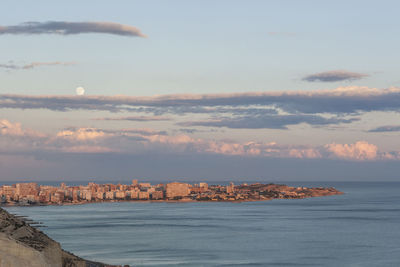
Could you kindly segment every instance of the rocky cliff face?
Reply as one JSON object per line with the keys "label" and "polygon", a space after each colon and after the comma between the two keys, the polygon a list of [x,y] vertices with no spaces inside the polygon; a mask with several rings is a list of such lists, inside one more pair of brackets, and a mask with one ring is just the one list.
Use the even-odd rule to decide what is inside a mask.
{"label": "rocky cliff face", "polygon": [[87,261],[63,250],[60,245],[60,244],[50,238],[42,232],[35,228],[30,226],[28,223],[0,208],[0,267],[13,267],[20,266],[43,267],[102,267],[111,266],[100,263]]}

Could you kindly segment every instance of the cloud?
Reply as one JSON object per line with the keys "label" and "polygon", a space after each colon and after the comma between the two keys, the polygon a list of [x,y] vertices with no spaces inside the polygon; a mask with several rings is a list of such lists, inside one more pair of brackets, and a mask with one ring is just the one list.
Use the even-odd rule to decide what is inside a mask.
{"label": "cloud", "polygon": [[22,23],[18,25],[8,26],[0,26],[0,35],[5,34],[47,34],[68,35],[88,33],[100,33],[118,35],[124,36],[147,37],[137,28],[129,25],[125,25],[117,23],[111,22],[76,22],[54,21],[49,21],[45,22],[28,22]]}
{"label": "cloud", "polygon": [[138,134],[143,136],[156,135],[168,135],[166,131],[160,131],[152,129],[146,128],[127,128],[129,129],[113,130],[105,130],[106,132],[111,133],[115,135],[127,135]]}
{"label": "cloud", "polygon": [[353,144],[334,144],[336,143],[326,145],[325,147],[328,151],[333,153],[336,157],[340,158],[358,160],[375,160],[378,156],[378,147],[365,141],[359,141]]}
{"label": "cloud", "polygon": [[330,71],[313,74],[307,76],[303,78],[304,81],[313,82],[332,82],[345,81],[349,81],[358,80],[370,76],[366,74],[351,72],[343,70],[333,70],[335,71]]}
{"label": "cloud", "polygon": [[21,137],[44,137],[45,135],[31,129],[23,129],[20,123],[13,123],[5,119],[0,119],[0,136]]}
{"label": "cloud", "polygon": [[125,110],[139,112],[149,112],[161,114],[173,111],[179,112],[181,108],[188,112],[185,108],[196,108],[200,114],[202,109],[207,113],[211,112],[218,113],[218,108],[224,108],[227,113],[229,108],[235,108],[235,112],[239,113],[255,107],[264,108],[266,114],[276,109],[292,114],[300,113],[307,114],[323,113],[342,114],[375,111],[400,111],[400,88],[394,87],[384,89],[352,86],[326,90],[262,92],[222,94],[205,94],[201,95],[189,94],[166,95],[145,97],[125,96],[86,96],[82,97],[70,96],[42,95],[43,96],[0,94],[0,108],[35,109],[47,109],[57,111],[82,110],[105,110],[115,112]]}
{"label": "cloud", "polygon": [[1,120],[0,121],[0,133],[1,135],[16,136],[21,136],[25,135],[26,130],[23,130],[20,123],[11,123],[10,121],[3,119]]}
{"label": "cloud", "polygon": [[109,148],[100,146],[86,145],[80,145],[76,146],[72,146],[64,147],[62,148],[62,152],[68,153],[72,153],[77,154],[75,153],[82,154],[96,154],[113,153],[118,152]]}
{"label": "cloud", "polygon": [[47,135],[26,130],[18,123],[12,123],[6,120],[1,120],[0,137],[0,154],[6,153],[25,155],[53,154],[58,155],[65,153],[112,153],[118,155],[139,155],[152,153],[156,155],[166,154],[171,156],[200,154],[209,155],[215,154],[220,155],[248,157],[275,158],[322,159],[334,159],[360,161],[393,160],[400,160],[400,155],[399,151],[384,152],[379,150],[377,146],[364,141],[358,141],[353,144],[339,144],[335,143],[319,146],[297,145],[282,145],[275,142],[256,142],[252,141],[238,142],[231,140],[218,140],[198,138],[194,138],[184,134],[171,135],[152,129],[132,129],[110,130],[94,128],[66,128],[53,135]]}
{"label": "cloud", "polygon": [[371,129],[367,132],[399,132],[400,130],[400,125],[390,125],[386,126],[383,126],[372,129]]}
{"label": "cloud", "polygon": [[354,121],[359,120],[354,118],[350,119],[335,118],[326,118],[321,116],[304,114],[292,114],[290,115],[275,115],[253,116],[245,116],[230,118],[224,118],[215,120],[195,121],[191,121],[178,123],[178,125],[187,127],[198,126],[223,127],[239,129],[287,129],[287,126],[292,125],[303,123],[314,125],[326,125],[331,124],[350,123]]}
{"label": "cloud", "polygon": [[317,150],[319,149],[309,148],[293,148],[289,150],[288,151],[288,157],[303,159],[309,159],[322,158],[321,152]]}
{"label": "cloud", "polygon": [[125,117],[114,117],[96,118],[92,120],[114,121],[137,121],[141,122],[152,121],[167,121],[171,120],[171,118],[158,116],[129,116]]}
{"label": "cloud", "polygon": [[54,66],[58,65],[63,66],[75,65],[77,63],[73,62],[61,62],[58,61],[54,62],[33,62],[29,64],[24,65],[20,68],[25,69],[32,69],[36,67],[43,66]]}
{"label": "cloud", "polygon": [[56,61],[54,62],[34,62],[27,64],[23,65],[19,65],[12,63],[4,64],[0,64],[0,68],[4,68],[10,70],[23,70],[32,69],[41,66],[65,66],[74,65],[77,63],[73,62],[62,62]]}
{"label": "cloud", "polygon": [[67,139],[73,141],[85,141],[102,139],[121,136],[127,136],[138,135],[143,136],[158,135],[162,136],[163,135],[167,135],[167,132],[146,128],[131,128],[114,130],[93,128],[94,127],[82,127],[80,128],[70,127],[60,131],[56,134],[56,138]]}
{"label": "cloud", "polygon": [[13,70],[20,69],[20,66],[10,63],[6,64],[0,64],[0,68],[8,69],[9,70]]}
{"label": "cloud", "polygon": [[193,134],[199,132],[199,130],[191,128],[183,128],[179,129],[180,132],[188,134]]}
{"label": "cloud", "polygon": [[72,140],[81,141],[91,140],[105,137],[106,133],[102,131],[95,128],[68,128],[70,129],[65,129],[59,132],[55,135],[59,138],[63,138]]}

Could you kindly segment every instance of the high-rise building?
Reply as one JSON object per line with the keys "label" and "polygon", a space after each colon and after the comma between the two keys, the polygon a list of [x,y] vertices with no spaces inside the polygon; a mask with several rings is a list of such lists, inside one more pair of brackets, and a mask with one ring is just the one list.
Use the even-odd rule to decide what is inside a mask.
{"label": "high-rise building", "polygon": [[190,185],[186,183],[172,182],[174,183],[168,183],[166,186],[166,196],[168,199],[172,199],[178,197],[184,197],[189,195],[190,193]]}
{"label": "high-rise building", "polygon": [[233,193],[235,189],[233,181],[232,183],[231,181],[230,185],[229,185],[226,187],[226,191],[229,195],[229,193]]}

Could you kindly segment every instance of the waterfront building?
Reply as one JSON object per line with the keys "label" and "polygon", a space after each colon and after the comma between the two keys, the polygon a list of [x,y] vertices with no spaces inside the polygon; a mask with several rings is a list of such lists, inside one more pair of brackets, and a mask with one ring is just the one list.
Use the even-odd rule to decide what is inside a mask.
{"label": "waterfront building", "polygon": [[115,193],[115,197],[118,199],[125,199],[126,195],[125,191],[118,191],[116,192]]}
{"label": "waterfront building", "polygon": [[140,191],[139,194],[139,196],[138,196],[140,200],[148,200],[150,197],[149,192],[145,191]]}
{"label": "waterfront building", "polygon": [[142,188],[150,188],[151,186],[151,184],[149,183],[139,183],[139,187]]}
{"label": "waterfront building", "polygon": [[208,184],[203,182],[200,182],[199,185],[199,187],[203,189],[205,191],[209,190],[208,189]]}
{"label": "waterfront building", "polygon": [[190,194],[190,185],[186,183],[174,182],[172,183],[168,183],[166,186],[166,197],[169,199],[179,198],[187,196]]}
{"label": "waterfront building", "polygon": [[233,181],[232,183],[231,181],[230,186],[229,184],[226,188],[226,193],[230,194],[234,192],[235,189]]}
{"label": "waterfront building", "polygon": [[164,192],[162,191],[154,191],[151,195],[151,199],[157,200],[164,199]]}
{"label": "waterfront building", "polygon": [[114,193],[116,192],[113,191],[109,191],[105,193],[105,198],[109,200],[113,200],[114,198]]}

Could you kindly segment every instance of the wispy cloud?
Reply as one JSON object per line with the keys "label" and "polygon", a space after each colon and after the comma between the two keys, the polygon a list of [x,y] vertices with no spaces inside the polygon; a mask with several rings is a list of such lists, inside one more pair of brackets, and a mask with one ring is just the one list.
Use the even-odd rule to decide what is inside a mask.
{"label": "wispy cloud", "polygon": [[124,128],[126,129],[114,130],[105,130],[106,132],[111,133],[115,135],[126,136],[133,135],[137,134],[142,136],[157,135],[167,135],[169,134],[165,131],[161,131],[147,128]]}
{"label": "wispy cloud", "polygon": [[139,37],[146,37],[138,28],[128,25],[121,24],[112,22],[77,22],[55,21],[48,21],[46,22],[25,22],[18,25],[6,26],[0,26],[0,35],[5,34],[28,34],[32,35],[37,34],[47,34],[68,35],[88,33],[100,33],[117,35]]}
{"label": "wispy cloud", "polygon": [[6,64],[0,64],[0,68],[11,70],[21,69],[19,68],[22,67],[15,64],[9,63],[8,63]]}
{"label": "wispy cloud", "polygon": [[367,132],[399,132],[400,130],[400,125],[386,125],[388,126],[383,126],[372,129],[371,129]]}
{"label": "wispy cloud", "polygon": [[330,71],[313,74],[304,77],[303,79],[304,81],[313,82],[332,82],[345,81],[349,81],[358,80],[370,76],[367,74],[359,73],[346,71],[344,70],[332,70],[334,71]]}
{"label": "wispy cloud", "polygon": [[197,121],[191,121],[178,123],[178,125],[187,127],[198,126],[221,127],[233,128],[240,129],[284,129],[288,129],[287,126],[291,125],[295,125],[299,124],[304,123],[311,125],[326,125],[333,124],[350,123],[354,121],[359,120],[354,118],[350,119],[336,118],[338,117],[330,118],[326,118],[318,115],[300,114],[292,114],[290,115],[274,115],[252,116],[244,116],[229,118],[225,118],[213,120]]}
{"label": "wispy cloud", "polygon": [[114,121],[136,121],[140,122],[153,121],[167,121],[171,120],[171,118],[159,116],[128,116],[124,117],[112,117],[96,118],[92,120]]}
{"label": "wispy cloud", "polygon": [[54,62],[33,62],[29,64],[24,65],[23,64],[22,69],[30,69],[41,66],[57,66],[55,65],[66,66],[78,64],[75,62],[62,62],[56,61]]}
{"label": "wispy cloud", "polygon": [[22,64],[24,65],[11,63],[4,64],[0,64],[0,68],[2,68],[10,70],[24,70],[31,69],[42,66],[66,66],[78,64],[75,62],[65,62],[56,61],[52,62],[34,62],[27,64]]}

